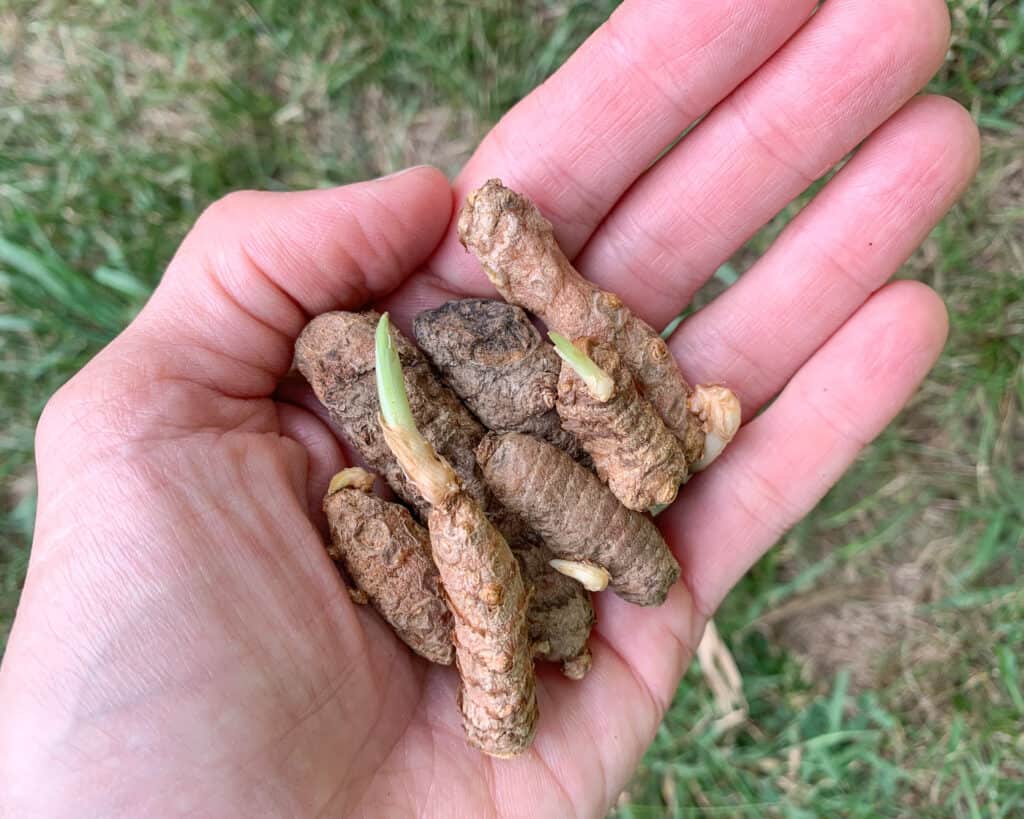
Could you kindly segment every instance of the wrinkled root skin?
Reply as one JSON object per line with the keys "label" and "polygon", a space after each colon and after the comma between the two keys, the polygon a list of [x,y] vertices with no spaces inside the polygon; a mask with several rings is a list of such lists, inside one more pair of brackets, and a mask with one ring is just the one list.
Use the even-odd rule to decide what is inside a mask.
{"label": "wrinkled root skin", "polygon": [[[382,475],[397,495],[416,510],[425,521],[430,507],[405,476],[386,443],[378,421],[380,410],[375,379],[375,332],[379,314],[372,311],[356,313],[338,311],[322,314],[308,323],[296,342],[295,363],[346,439],[377,473]],[[467,491],[479,499],[487,495],[471,454],[485,431],[452,393],[439,382],[424,355],[399,332],[393,331],[393,337],[400,359],[411,409],[421,434],[455,470]]]}
{"label": "wrinkled root skin", "polygon": [[539,334],[521,309],[497,300],[473,299],[449,302],[433,310],[423,311],[416,316],[413,327],[414,340],[439,371],[442,377],[484,425],[491,429],[515,430],[528,418],[551,410],[555,403],[558,373],[558,361],[552,350],[543,344]]}
{"label": "wrinkled root skin", "polygon": [[612,345],[619,353],[649,400],[668,427],[682,440],[688,462],[701,459],[704,432],[686,406],[691,391],[664,341],[654,329],[630,312],[615,294],[601,290],[583,278],[573,267],[556,242],[551,225],[529,199],[503,186],[500,180],[494,178],[469,196],[458,218],[458,233],[462,244],[476,256],[489,278],[505,299],[537,315],[552,329],[570,338],[593,337]]}
{"label": "wrinkled root skin", "polygon": [[493,431],[517,431],[536,435],[578,458],[582,452],[574,436],[563,430],[555,409],[560,362],[550,345],[546,344],[523,310],[505,302],[485,298],[449,302],[436,309],[422,312],[414,320],[413,332],[416,342],[437,369],[444,381],[487,428]]}
{"label": "wrinkled root skin", "polygon": [[489,522],[477,503],[464,493],[457,494],[431,510],[428,521],[433,554],[454,619],[455,654],[461,680],[459,702],[468,742],[489,755],[511,758],[528,749],[535,733],[538,715],[531,645],[527,623],[528,596],[513,554],[499,532]]}
{"label": "wrinkled root skin", "polygon": [[644,511],[657,504],[669,504],[675,499],[679,486],[687,479],[687,459],[682,443],[666,426],[651,404],[637,392],[632,374],[612,347],[588,338],[575,341],[576,345],[614,381],[614,388],[611,398],[603,402],[595,398],[578,373],[567,363],[563,363],[558,385],[557,409],[564,427],[573,433],[591,457],[596,471],[623,505],[633,510]]}
{"label": "wrinkled root skin", "polygon": [[[375,376],[375,332],[379,314],[372,311],[358,313],[337,311],[317,316],[305,327],[296,344],[296,364],[343,435],[375,471],[383,476],[396,495],[415,509],[421,521],[428,520],[430,506],[408,480],[388,446],[378,420],[379,406]],[[514,550],[535,548],[535,540],[520,518],[505,511],[485,484],[473,453],[486,431],[440,380],[420,351],[393,327],[392,336],[402,364],[404,381],[413,415],[423,437],[451,464],[468,494],[477,500]],[[527,581],[537,589],[530,602],[530,626],[538,643],[546,640],[558,657],[544,651],[541,658],[563,660],[561,655],[580,640],[578,609],[593,611],[588,595],[579,585],[561,576],[543,561],[529,560],[524,567]],[[550,631],[561,626],[551,612],[564,608],[567,633]]]}
{"label": "wrinkled root skin", "polygon": [[[544,544],[526,542],[513,550],[526,582],[532,585],[528,615],[530,639],[537,646],[543,646],[543,650],[535,651],[535,656],[546,661],[566,663],[572,663],[583,655],[589,656],[587,642],[596,619],[589,593],[576,581],[551,569],[549,562],[554,556]],[[577,670],[573,679],[579,679],[584,675]]]}
{"label": "wrinkled root skin", "polygon": [[588,561],[606,569],[611,577],[610,588],[626,601],[642,605],[660,605],[679,576],[680,568],[657,529],[647,516],[624,507],[598,477],[549,444],[519,433],[486,435],[477,450],[477,457],[487,482],[504,505],[521,516],[557,556],[568,560]]}
{"label": "wrinkled root skin", "polygon": [[328,550],[332,558],[340,562],[357,589],[393,629],[398,637],[417,654],[434,663],[449,665],[453,662],[452,617],[441,593],[438,571],[432,559],[428,531],[414,520],[408,510],[397,504],[387,502],[359,488],[344,488],[327,496],[324,501],[324,509],[330,529],[331,545]]}

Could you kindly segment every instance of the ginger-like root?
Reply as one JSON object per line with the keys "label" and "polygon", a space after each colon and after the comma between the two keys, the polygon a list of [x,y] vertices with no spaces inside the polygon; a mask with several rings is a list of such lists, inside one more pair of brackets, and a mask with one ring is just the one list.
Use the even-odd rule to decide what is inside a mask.
{"label": "ginger-like root", "polygon": [[455,649],[461,684],[458,697],[468,742],[493,756],[508,757],[520,754],[532,743],[538,715],[531,647],[526,616],[528,596],[516,562],[503,536],[490,522],[479,504],[463,489],[452,467],[423,439],[416,427],[404,389],[401,367],[384,314],[376,332],[377,381],[381,405],[380,425],[403,471],[431,506],[427,522],[433,555],[454,620]]}
{"label": "ginger-like root", "polygon": [[487,428],[493,431],[517,431],[535,435],[579,458],[583,452],[574,436],[564,430],[554,409],[560,363],[551,347],[546,344],[523,310],[505,302],[485,298],[449,302],[438,308],[418,313],[413,325],[413,337],[448,385]]}
{"label": "ginger-like root", "polygon": [[594,564],[607,570],[610,576],[610,588],[623,599],[642,605],[661,605],[679,575],[680,568],[657,529],[647,516],[624,507],[598,477],[546,442],[517,433],[487,435],[477,449],[477,457],[488,483],[503,504],[521,516],[540,535],[559,558]]}
{"label": "ginger-like root", "polygon": [[433,554],[455,619],[455,647],[461,683],[458,700],[468,741],[491,756],[514,757],[528,748],[535,733],[538,715],[531,645],[527,622],[528,596],[513,554],[497,529],[492,526],[477,503],[462,491],[433,508],[428,519]]}
{"label": "ginger-like root", "polygon": [[702,422],[689,409],[690,390],[666,344],[652,327],[634,315],[615,294],[601,290],[583,278],[573,267],[556,242],[551,224],[529,199],[503,186],[500,180],[494,178],[469,196],[457,220],[460,242],[477,257],[490,280],[506,300],[528,310],[544,320],[548,327],[570,338],[593,337],[614,346],[646,395],[668,427],[682,440],[688,463],[701,462],[706,440]]}
{"label": "ginger-like root", "polygon": [[525,541],[512,550],[519,563],[524,579],[532,585],[528,617],[529,633],[535,647],[535,657],[551,662],[561,662],[564,675],[572,679],[580,679],[590,667],[589,659],[590,655],[587,643],[596,616],[589,596],[576,578],[559,573],[551,564],[555,555],[534,535],[532,543]]}
{"label": "ginger-like root", "polygon": [[[636,389],[632,374],[612,347],[591,338],[580,339],[574,345],[552,332],[558,350],[565,349],[563,365],[558,385],[559,395],[556,407],[564,427],[574,433],[591,458],[598,474],[624,506],[641,512],[655,505],[671,503],[688,474],[686,455],[681,442],[666,426],[652,406]],[[610,384],[604,398],[596,396],[590,369],[595,369],[608,378]]]}
{"label": "ginger-like root", "polygon": [[[516,515],[509,514],[491,493],[482,478],[473,453],[486,431],[452,392],[441,383],[420,351],[394,328],[391,340],[399,357],[409,408],[424,439],[453,467],[465,491],[478,501],[509,543],[521,565],[525,581],[534,588],[529,607],[530,633],[540,650],[539,659],[564,663],[585,651],[594,611],[585,589],[547,565],[552,556]],[[342,434],[374,470],[383,476],[397,496],[414,508],[422,522],[428,520],[430,506],[405,475],[389,448],[377,419],[380,409],[375,378],[375,330],[380,314],[369,311],[360,313],[332,312],[313,318],[296,342],[296,364]],[[532,559],[538,549],[547,559]]]}
{"label": "ginger-like root", "polygon": [[352,598],[357,602],[369,602],[393,629],[398,637],[416,653],[432,662],[448,666],[453,661],[452,618],[441,593],[438,570],[432,558],[428,533],[404,507],[384,500],[372,494],[373,475],[356,467],[337,474],[323,501],[331,536],[329,553],[343,568],[356,587]]}
{"label": "ginger-like root", "polygon": [[[373,470],[383,476],[396,495],[415,509],[425,522],[430,506],[404,475],[388,447],[377,421],[380,409],[375,381],[374,336],[379,314],[373,311],[357,313],[339,311],[322,314],[309,322],[296,341],[295,362],[337,427]],[[394,333],[394,344],[401,361],[404,381],[412,412],[423,435],[455,469],[467,489],[477,498],[488,492],[476,469],[471,452],[485,431],[452,393],[442,385],[419,350],[399,333]]]}

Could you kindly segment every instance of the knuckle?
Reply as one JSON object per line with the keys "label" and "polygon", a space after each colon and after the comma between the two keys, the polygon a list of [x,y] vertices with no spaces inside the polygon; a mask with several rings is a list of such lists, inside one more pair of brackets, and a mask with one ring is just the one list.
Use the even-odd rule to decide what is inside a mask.
{"label": "knuckle", "polygon": [[215,225],[235,218],[241,214],[251,211],[254,201],[260,195],[258,191],[248,190],[239,190],[230,192],[215,200],[206,207],[199,218],[199,223],[206,225]]}
{"label": "knuckle", "polygon": [[68,384],[66,383],[50,396],[44,406],[36,425],[35,436],[35,447],[37,451],[47,448],[57,435],[60,428],[64,426],[68,411]]}
{"label": "knuckle", "polygon": [[142,364],[127,356],[117,356],[112,353],[117,347],[110,347],[56,391],[47,402],[37,424],[35,438],[37,450],[70,449],[81,450],[113,440],[127,440],[139,436],[154,419],[153,408],[159,395],[165,400],[166,386],[157,384]]}
{"label": "knuckle", "polygon": [[95,364],[91,362],[53,393],[46,403],[36,425],[35,445],[37,453],[52,451],[67,451],[78,448],[79,444],[95,439],[100,426],[99,420],[103,414],[94,383]]}

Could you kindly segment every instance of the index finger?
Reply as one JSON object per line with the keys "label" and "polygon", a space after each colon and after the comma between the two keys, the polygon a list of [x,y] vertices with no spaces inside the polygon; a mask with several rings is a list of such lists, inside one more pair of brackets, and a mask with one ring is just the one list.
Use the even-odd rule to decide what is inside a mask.
{"label": "index finger", "polygon": [[[487,135],[454,184],[459,201],[490,177],[500,176],[508,186],[530,197],[554,224],[559,243],[572,259],[621,195],[683,130],[758,68],[801,24],[815,6],[814,0],[707,0],[685,3],[643,0],[625,2],[551,78],[516,105]],[[451,291],[482,295],[494,292],[476,263],[463,249],[451,229],[429,265],[432,273]]]}

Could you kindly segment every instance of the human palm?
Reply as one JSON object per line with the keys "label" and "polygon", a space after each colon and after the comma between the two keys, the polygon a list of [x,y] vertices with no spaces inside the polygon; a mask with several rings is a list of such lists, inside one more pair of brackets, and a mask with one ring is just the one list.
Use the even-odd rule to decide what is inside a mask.
{"label": "human palm", "polygon": [[[963,110],[941,97],[910,99],[942,60],[949,25],[940,0],[827,3],[809,20],[815,1],[673,3],[627,2],[555,77],[516,107],[486,138],[451,188],[441,174],[426,168],[339,189],[287,194],[240,193],[211,206],[186,239],[149,304],[129,328],[56,395],[44,414],[36,441],[41,497],[31,565],[0,678],[0,802],[15,815],[599,815],[614,800],[652,737],[710,614],[744,571],[818,499],[906,401],[941,349],[947,324],[940,300],[922,284],[884,284],[964,188],[976,165],[977,133]],[[309,317],[326,310],[380,305],[406,327],[416,311],[453,297],[491,295],[487,279],[453,236],[452,205],[487,177],[496,176],[536,200],[585,276],[616,292],[649,322],[663,325],[756,229],[866,137],[865,145],[736,285],[684,323],[670,344],[691,382],[724,381],[741,395],[748,423],[710,471],[694,479],[659,522],[683,567],[683,578],[660,609],[640,609],[601,594],[590,675],[578,683],[539,669],[540,728],[533,747],[516,761],[492,761],[464,743],[455,702],[456,674],[413,657],[370,610],[352,605],[323,548],[319,501],[330,476],[348,457],[306,389],[287,377],[295,337]],[[708,110],[710,115],[651,167],[676,136]]]}

